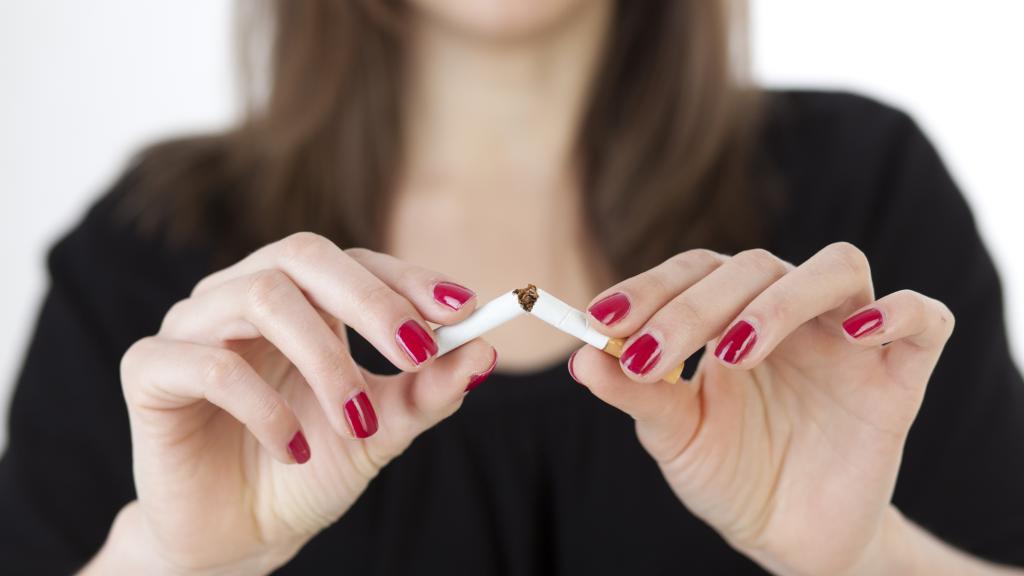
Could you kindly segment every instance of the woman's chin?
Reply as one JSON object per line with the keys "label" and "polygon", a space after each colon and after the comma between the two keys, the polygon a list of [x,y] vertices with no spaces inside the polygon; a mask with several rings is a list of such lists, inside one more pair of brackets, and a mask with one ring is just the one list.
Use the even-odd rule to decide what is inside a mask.
{"label": "woman's chin", "polygon": [[447,28],[468,36],[497,41],[505,41],[534,36],[555,28],[586,10],[595,8],[602,2],[585,0],[410,0],[410,4],[425,16]]}

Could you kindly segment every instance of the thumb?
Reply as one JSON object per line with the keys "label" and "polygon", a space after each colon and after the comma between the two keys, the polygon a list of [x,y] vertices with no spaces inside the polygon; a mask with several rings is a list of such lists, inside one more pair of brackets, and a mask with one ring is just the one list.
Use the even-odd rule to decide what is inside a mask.
{"label": "thumb", "polygon": [[569,372],[575,380],[586,387],[598,398],[630,415],[636,422],[638,438],[652,457],[660,463],[671,461],[684,450],[697,431],[701,415],[698,380],[679,380],[672,384],[662,380],[646,383],[633,381],[624,374],[617,359],[591,346],[585,346],[573,353],[569,360]]}
{"label": "thumb", "polygon": [[497,351],[483,339],[476,339],[445,355],[432,361],[417,372],[404,372],[391,376],[382,376],[366,373],[367,382],[379,404],[378,409],[381,425],[381,430],[388,443],[403,447],[419,434],[454,413],[461,405],[463,398],[472,387],[481,383],[493,370],[496,364]]}

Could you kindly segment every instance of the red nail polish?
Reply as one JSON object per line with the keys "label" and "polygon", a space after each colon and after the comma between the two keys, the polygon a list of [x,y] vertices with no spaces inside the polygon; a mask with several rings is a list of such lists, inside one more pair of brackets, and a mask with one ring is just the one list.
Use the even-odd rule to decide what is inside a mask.
{"label": "red nail polish", "polygon": [[287,447],[290,454],[297,464],[302,464],[308,461],[311,455],[308,443],[301,430],[296,432]]}
{"label": "red nail polish", "polygon": [[414,363],[418,365],[423,363],[431,356],[437,353],[438,348],[436,343],[430,335],[418,322],[410,319],[403,323],[398,329],[396,333],[396,339],[400,345]]}
{"label": "red nail polish", "polygon": [[757,336],[756,332],[751,324],[745,321],[739,321],[728,330],[722,338],[717,347],[715,353],[717,357],[730,364],[737,364],[746,356],[757,341]]}
{"label": "red nail polish", "polygon": [[579,350],[577,348],[570,356],[568,362],[568,371],[573,380],[581,385],[582,383],[576,375],[573,369],[573,362],[575,357]]}
{"label": "red nail polish", "polygon": [[486,380],[493,371],[496,365],[497,357],[497,353],[496,349],[492,349],[493,353],[493,357],[491,363],[487,369],[480,373],[472,375],[465,391],[467,393],[474,389]]}
{"label": "red nail polish", "polygon": [[882,326],[883,320],[881,312],[875,308],[870,308],[856,314],[844,321],[842,325],[844,330],[853,338],[859,338],[875,331]]}
{"label": "red nail polish", "polygon": [[378,421],[373,407],[368,397],[365,392],[361,391],[346,402],[344,406],[344,411],[346,419],[353,434],[357,438],[366,438],[373,435],[378,430]]}
{"label": "red nail polish", "polygon": [[620,358],[620,362],[629,370],[634,373],[640,375],[645,375],[650,372],[660,358],[661,354],[660,345],[654,337],[649,334],[644,334],[633,342],[623,353]]}
{"label": "red nail polish", "polygon": [[598,301],[588,308],[590,315],[603,324],[610,326],[623,318],[630,311],[630,302],[628,297],[622,292],[616,292]]}
{"label": "red nail polish", "polygon": [[463,286],[450,282],[443,281],[435,284],[433,288],[433,298],[439,303],[455,311],[460,310],[463,305],[475,296],[474,292]]}

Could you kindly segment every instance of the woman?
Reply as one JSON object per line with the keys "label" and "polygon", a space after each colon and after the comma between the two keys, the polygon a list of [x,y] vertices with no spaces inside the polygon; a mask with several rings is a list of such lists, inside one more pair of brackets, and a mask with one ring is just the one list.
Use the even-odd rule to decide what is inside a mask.
{"label": "woman", "polygon": [[[927,141],[905,114],[841,93],[761,93],[744,84],[728,28],[736,15],[725,2],[679,2],[411,0],[407,5],[312,0],[275,3],[255,21],[272,23],[269,85],[244,124],[226,134],[154,147],[51,253],[52,286],[12,406],[10,446],[0,469],[4,557],[33,572],[235,574],[268,572],[417,573],[742,573],[766,570],[783,574],[996,573],[998,563],[1024,565],[1024,387],[1008,353],[998,280],[963,200]],[[482,301],[529,281],[588,309],[598,330],[628,340],[619,360],[523,318],[437,359],[431,325],[457,323]],[[659,378],[689,356],[685,380],[670,385]]]}

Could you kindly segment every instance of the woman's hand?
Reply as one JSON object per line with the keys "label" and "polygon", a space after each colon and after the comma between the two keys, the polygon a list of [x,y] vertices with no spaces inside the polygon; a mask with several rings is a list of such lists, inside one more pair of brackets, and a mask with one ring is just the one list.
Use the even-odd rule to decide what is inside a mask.
{"label": "woman's hand", "polygon": [[[605,334],[629,338],[620,361],[586,346],[570,358],[570,371],[597,396],[635,417],[639,440],[659,464],[673,490],[691,511],[714,527],[731,545],[773,571],[796,574],[876,573],[906,527],[890,503],[906,436],[919,408],[929,377],[954,326],[953,316],[944,304],[915,292],[900,291],[875,300],[867,259],[854,245],[839,243],[828,246],[797,268],[760,249],[728,257],[702,250],[685,252],[602,293],[588,308]],[[658,378],[708,342],[708,349],[691,381],[668,384]]]}
{"label": "woman's hand", "polygon": [[[473,293],[434,272],[411,266],[391,257],[361,249],[343,251],[322,237],[302,232],[259,250],[240,262],[199,282],[191,296],[170,309],[158,334],[135,343],[122,359],[122,382],[130,416],[137,501],[127,506],[116,521],[104,549],[91,565],[99,571],[137,559],[145,573],[264,573],[287,561],[311,537],[344,514],[383,465],[405,449],[415,436],[457,410],[467,388],[492,371],[497,356],[491,346],[476,340],[434,362],[435,344],[426,320],[445,325],[463,319],[476,305]],[[376,376],[359,367],[349,354],[344,325],[353,327],[403,372],[393,376]]]}

